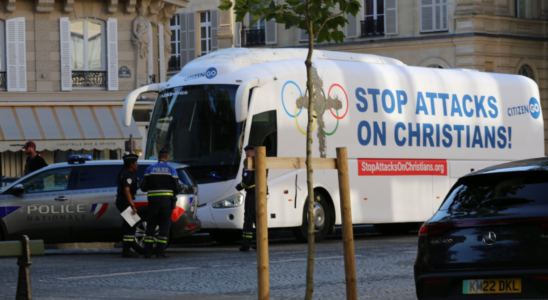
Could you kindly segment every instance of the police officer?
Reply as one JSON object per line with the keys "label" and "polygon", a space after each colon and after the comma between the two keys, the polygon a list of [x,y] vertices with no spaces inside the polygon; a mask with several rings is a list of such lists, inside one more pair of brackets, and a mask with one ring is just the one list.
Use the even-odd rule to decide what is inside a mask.
{"label": "police officer", "polygon": [[156,258],[170,258],[165,254],[172,212],[175,205],[176,195],[180,193],[181,189],[177,171],[172,167],[167,164],[168,158],[167,150],[161,149],[158,154],[158,163],[150,166],[146,169],[143,183],[141,189],[144,192],[148,192],[148,201],[147,224],[145,243],[145,249],[144,258],[151,258],[154,242],[154,235],[156,226],[159,226],[159,236],[157,237]]}
{"label": "police officer", "polygon": [[[253,237],[253,227],[256,223],[256,205],[255,182],[255,171],[244,167],[242,175],[242,181],[235,187],[239,191],[246,190],[246,196],[244,204],[244,219],[243,232],[242,236],[243,240],[242,245],[239,250],[242,251],[249,251],[251,241]],[[255,153],[255,145],[249,144],[244,149],[247,158],[252,159]],[[254,245],[252,249],[257,249]]]}
{"label": "police officer", "polygon": [[[138,167],[137,161],[139,156],[135,154],[127,154],[123,156],[124,166],[118,176],[117,183],[117,187],[116,206],[120,212],[125,211],[128,207],[132,207],[133,215],[137,214],[137,210],[134,201],[138,186],[137,179],[133,176]],[[132,227],[124,220],[122,225],[123,243],[122,257],[127,258],[135,258],[139,255],[130,249],[135,242],[135,237],[136,227]]]}

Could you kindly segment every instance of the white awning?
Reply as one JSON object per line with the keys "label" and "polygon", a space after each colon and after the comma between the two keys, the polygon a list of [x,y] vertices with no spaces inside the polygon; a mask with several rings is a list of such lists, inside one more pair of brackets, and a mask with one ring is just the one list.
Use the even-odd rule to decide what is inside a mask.
{"label": "white awning", "polygon": [[103,105],[99,104],[89,105],[48,105],[22,105],[0,106],[0,152],[9,151],[20,151],[23,145],[28,141],[36,142],[37,151],[48,150],[86,150],[125,149],[125,142],[132,134],[134,140],[141,140],[141,135],[133,119],[129,127],[123,126],[121,121],[122,105]]}

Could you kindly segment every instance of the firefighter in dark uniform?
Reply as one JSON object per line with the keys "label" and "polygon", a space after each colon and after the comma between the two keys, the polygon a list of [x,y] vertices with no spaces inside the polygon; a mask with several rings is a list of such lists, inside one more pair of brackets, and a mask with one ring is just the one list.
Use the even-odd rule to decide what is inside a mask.
{"label": "firefighter in dark uniform", "polygon": [[[244,204],[244,219],[242,239],[243,239],[240,251],[249,251],[252,238],[253,238],[253,228],[256,223],[256,209],[255,176],[255,171],[247,169],[244,167],[242,175],[242,181],[235,187],[239,191],[246,190],[246,196]],[[247,157],[251,159],[254,158],[255,146],[250,144],[244,148]],[[256,249],[256,245],[251,248]]]}
{"label": "firefighter in dark uniform", "polygon": [[[119,173],[117,181],[117,187],[116,206],[120,212],[125,211],[128,207],[132,207],[133,215],[137,214],[137,210],[134,201],[138,186],[138,180],[133,176],[138,167],[137,161],[139,156],[135,154],[127,154],[123,156],[124,165],[122,171]],[[127,258],[135,258],[139,255],[130,249],[135,242],[135,237],[136,227],[132,227],[124,220],[122,225],[123,243],[122,257]]]}
{"label": "firefighter in dark uniform", "polygon": [[158,154],[158,163],[150,166],[146,169],[143,183],[141,189],[144,192],[148,192],[148,202],[147,223],[144,258],[150,258],[153,252],[155,228],[159,225],[159,235],[156,241],[156,258],[170,258],[165,253],[165,249],[167,245],[172,212],[176,203],[176,195],[180,193],[181,188],[177,171],[167,163],[168,159],[168,154],[165,149],[161,149]]}

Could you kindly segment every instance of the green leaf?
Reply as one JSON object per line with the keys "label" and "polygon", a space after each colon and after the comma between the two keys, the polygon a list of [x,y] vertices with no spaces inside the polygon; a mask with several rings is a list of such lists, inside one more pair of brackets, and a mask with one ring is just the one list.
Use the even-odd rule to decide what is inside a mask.
{"label": "green leaf", "polygon": [[217,7],[221,10],[226,10],[224,11],[231,9],[232,7],[232,1],[230,0],[221,0],[221,5],[220,5]]}
{"label": "green leaf", "polygon": [[326,30],[322,30],[322,32],[321,30],[317,36],[317,43],[319,44],[326,40],[327,32]]}

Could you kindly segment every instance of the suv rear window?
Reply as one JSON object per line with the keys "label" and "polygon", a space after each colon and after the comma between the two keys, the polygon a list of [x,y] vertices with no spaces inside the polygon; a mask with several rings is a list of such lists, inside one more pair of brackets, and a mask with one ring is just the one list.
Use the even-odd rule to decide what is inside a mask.
{"label": "suv rear window", "polygon": [[453,188],[440,209],[441,210],[463,210],[498,207],[505,206],[517,206],[543,204],[548,204],[548,174],[544,172],[516,172],[508,173],[481,175],[461,178]]}

